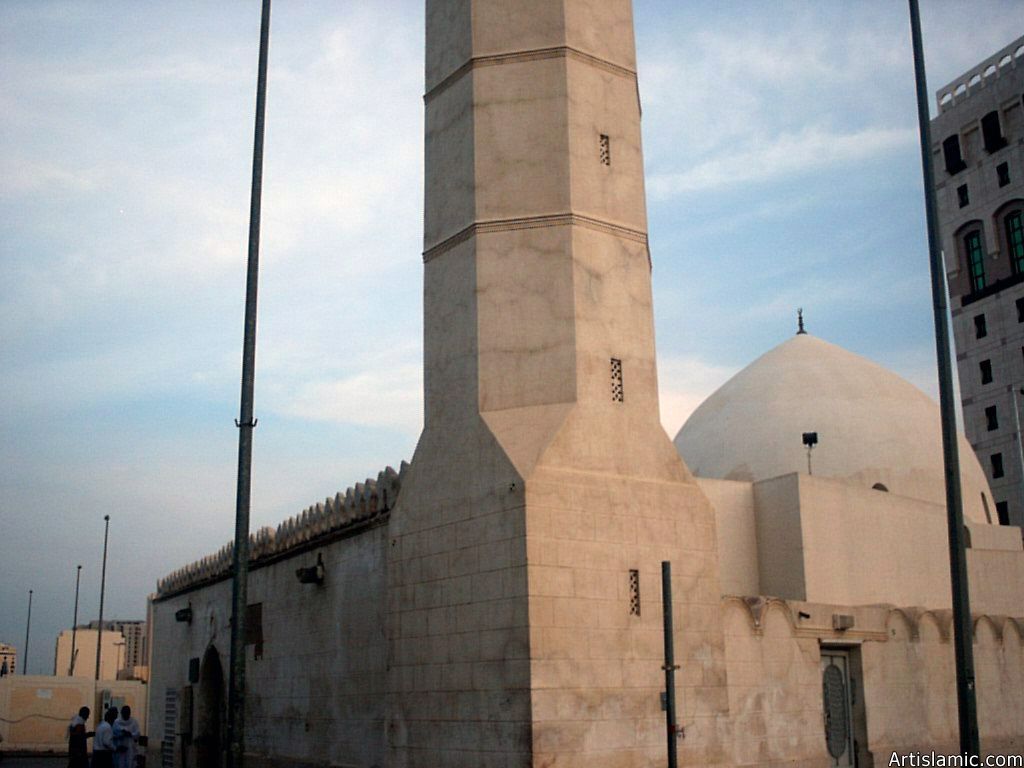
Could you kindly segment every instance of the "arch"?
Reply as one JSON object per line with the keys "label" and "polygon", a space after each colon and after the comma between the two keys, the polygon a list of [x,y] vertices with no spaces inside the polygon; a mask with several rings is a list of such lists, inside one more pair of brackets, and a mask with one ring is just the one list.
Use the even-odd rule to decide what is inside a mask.
{"label": "arch", "polygon": [[988,77],[994,74],[997,69],[996,64],[990,64],[984,71],[984,77]]}
{"label": "arch", "polygon": [[961,95],[966,92],[967,88],[966,83],[961,83],[957,85],[954,91],[954,95]]}
{"label": "arch", "polygon": [[958,229],[954,237],[958,253],[958,262],[966,273],[969,292],[973,293],[983,290],[987,284],[986,273],[987,250],[985,245],[984,226],[981,220],[976,219],[967,222]]}
{"label": "arch", "polygon": [[1011,63],[1012,59],[1011,54],[1007,54],[1001,58],[998,64],[999,67],[1003,67]]}
{"label": "arch", "polygon": [[1002,617],[995,617],[984,614],[974,618],[972,624],[973,636],[974,642],[978,642],[984,637],[986,633],[991,633],[993,640],[1001,643],[1003,632],[1003,624]]}
{"label": "arch", "polygon": [[[919,638],[919,628],[918,623],[919,611],[915,609],[892,608],[886,617],[886,628],[888,637],[894,639],[906,639],[916,642]],[[902,628],[902,633],[898,630]]]}
{"label": "arch", "polygon": [[970,79],[968,83],[968,87],[973,87],[981,81],[982,77],[980,73],[975,73]]}
{"label": "arch", "polygon": [[216,647],[211,644],[207,649],[201,661],[198,688],[196,699],[195,749],[196,753],[196,768],[222,768],[224,743],[223,744],[225,698],[224,693],[224,673]]}
{"label": "arch", "polygon": [[937,610],[928,610],[921,612],[919,620],[919,632],[926,624],[931,626],[941,642],[945,643],[950,641],[952,636],[952,611],[948,609],[939,609]]}
{"label": "arch", "polygon": [[1024,200],[1015,198],[1002,205],[993,216],[993,222],[997,235],[1001,253],[1005,254],[1014,274],[1024,273]]}
{"label": "arch", "polygon": [[885,492],[889,491],[888,487],[884,484],[880,482],[876,482],[872,487],[873,491],[874,490]]}
{"label": "arch", "polygon": [[949,103],[953,100],[953,95],[949,92],[945,92],[942,96],[939,102],[940,106],[944,106]]}

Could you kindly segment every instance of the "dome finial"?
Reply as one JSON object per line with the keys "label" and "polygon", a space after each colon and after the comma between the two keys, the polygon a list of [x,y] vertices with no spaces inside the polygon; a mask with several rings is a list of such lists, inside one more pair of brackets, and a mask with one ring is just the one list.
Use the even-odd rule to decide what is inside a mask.
{"label": "dome finial", "polygon": [[802,308],[798,308],[798,328],[797,335],[806,335],[806,331],[804,327],[804,323],[803,319]]}

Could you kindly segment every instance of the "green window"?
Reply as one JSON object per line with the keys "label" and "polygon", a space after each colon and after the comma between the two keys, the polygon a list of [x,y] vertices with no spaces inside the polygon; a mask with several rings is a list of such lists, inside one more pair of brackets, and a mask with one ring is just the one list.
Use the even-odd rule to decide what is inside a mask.
{"label": "green window", "polygon": [[984,256],[981,241],[981,231],[975,230],[967,234],[964,238],[964,242],[971,282],[972,291],[976,292],[985,288],[986,283],[985,279]]}
{"label": "green window", "polygon": [[1024,226],[1022,226],[1022,212],[1018,210],[1010,213],[1005,219],[1007,243],[1010,260],[1014,273],[1024,273]]}

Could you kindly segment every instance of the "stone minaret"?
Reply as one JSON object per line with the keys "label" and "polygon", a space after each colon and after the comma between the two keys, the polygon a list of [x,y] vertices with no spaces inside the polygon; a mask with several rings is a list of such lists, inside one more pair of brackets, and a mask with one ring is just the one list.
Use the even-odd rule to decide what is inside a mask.
{"label": "stone minaret", "polygon": [[660,426],[631,0],[427,0],[425,251],[425,428],[391,523],[389,752],[394,766],[642,766],[663,764],[665,751],[659,567],[663,559],[675,565],[681,719],[690,729],[680,754],[688,764],[722,764],[719,717],[727,708],[713,512]]}

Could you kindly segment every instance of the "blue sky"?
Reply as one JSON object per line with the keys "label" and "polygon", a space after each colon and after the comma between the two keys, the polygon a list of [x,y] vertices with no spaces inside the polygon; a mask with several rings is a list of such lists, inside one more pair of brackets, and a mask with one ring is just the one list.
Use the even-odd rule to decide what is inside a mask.
{"label": "blue sky", "polygon": [[[23,646],[27,589],[35,589],[30,670],[51,672],[55,634],[71,622],[75,565],[83,564],[82,619],[97,614],[103,514],[112,515],[106,616],[141,617],[157,578],[232,538],[240,353],[259,3],[6,0],[0,4],[0,525],[0,640]],[[934,394],[933,345],[908,21],[903,2],[679,2],[635,0],[663,421],[673,435],[689,412],[731,374],[794,332],[796,307],[804,306],[810,332],[877,360]],[[421,421],[422,3],[402,0],[319,2],[276,1],[272,25],[267,126],[252,525],[272,524],[412,454]],[[922,13],[932,92],[1024,31],[1024,5],[1012,1],[925,2]]]}

